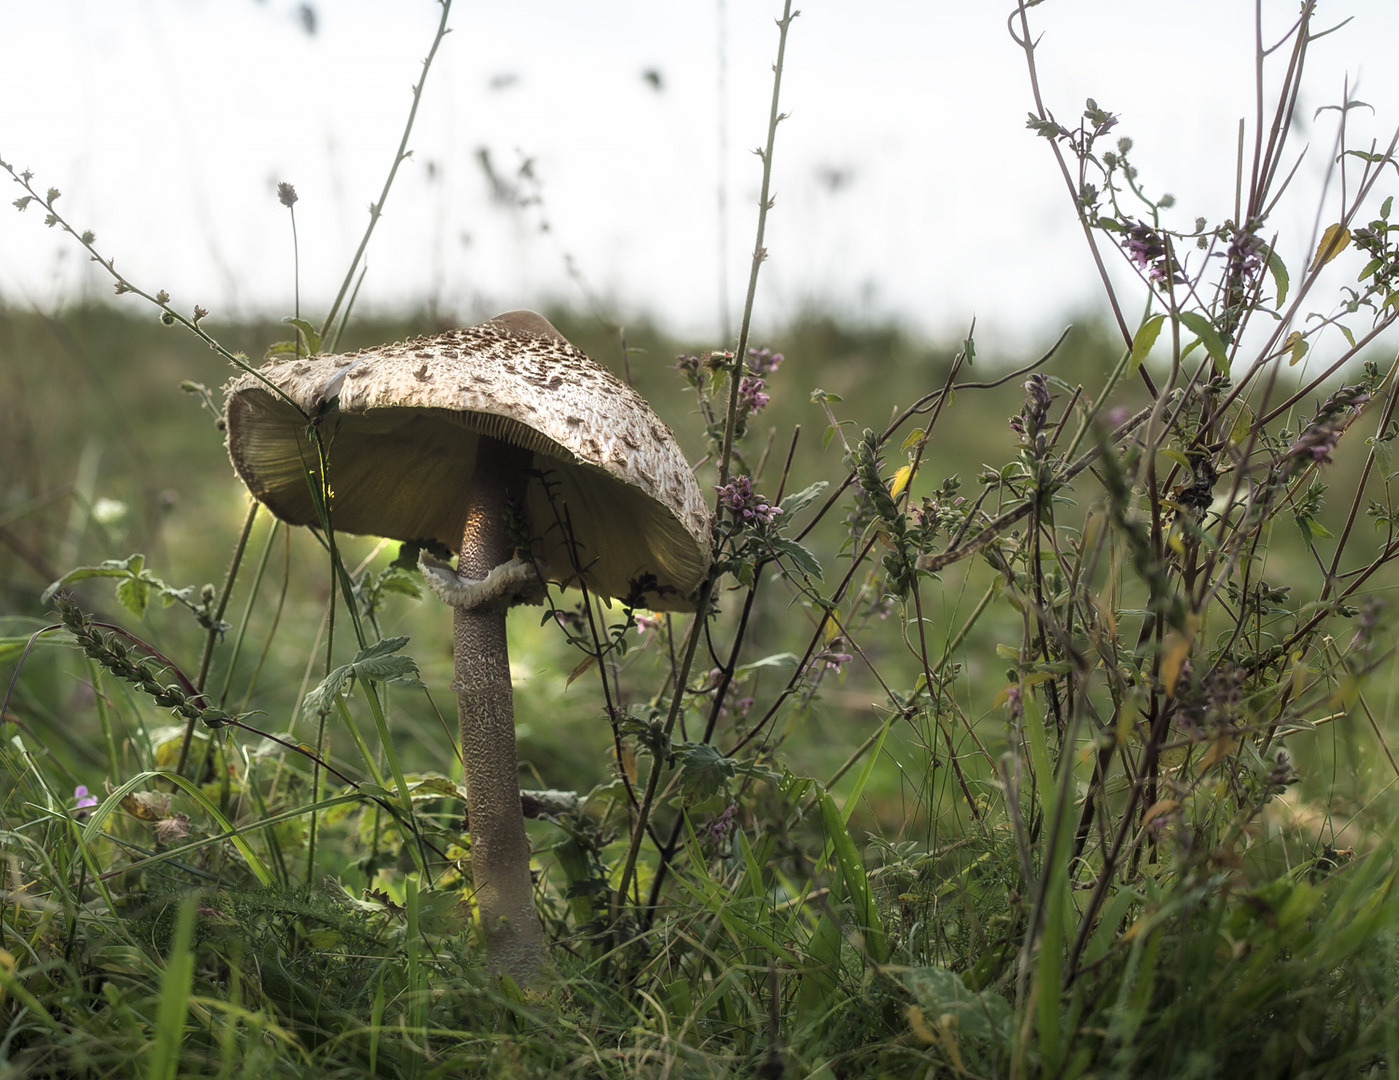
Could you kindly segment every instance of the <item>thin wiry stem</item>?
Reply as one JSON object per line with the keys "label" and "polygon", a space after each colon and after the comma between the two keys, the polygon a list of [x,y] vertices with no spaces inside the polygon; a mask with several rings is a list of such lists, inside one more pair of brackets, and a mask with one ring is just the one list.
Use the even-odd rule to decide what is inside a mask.
{"label": "thin wiry stem", "polygon": [[341,304],[355,279],[355,275],[394,182],[399,167],[411,154],[407,147],[427,76],[441,42],[450,31],[447,26],[452,0],[439,0],[442,10],[438,28],[429,52],[423,62],[422,73],[412,92],[412,101],[401,139],[378,201],[370,205],[370,219],[357,250],[346,273],[335,299],[320,328],[320,334],[323,339],[333,324]]}

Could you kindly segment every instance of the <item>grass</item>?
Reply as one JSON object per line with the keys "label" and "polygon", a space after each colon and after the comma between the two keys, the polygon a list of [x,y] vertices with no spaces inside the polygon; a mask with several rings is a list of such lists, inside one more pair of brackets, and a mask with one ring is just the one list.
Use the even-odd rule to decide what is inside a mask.
{"label": "grass", "polygon": [[[242,365],[287,334],[280,324],[221,326],[203,318],[146,319],[104,306],[45,314],[0,311],[0,659],[8,676],[0,824],[0,1066],[13,1076],[1228,1076],[1381,1076],[1397,1071],[1394,654],[1387,604],[1399,546],[1389,488],[1395,370],[1369,342],[1393,323],[1399,262],[1378,177],[1393,151],[1347,159],[1346,252],[1326,243],[1306,268],[1280,266],[1265,224],[1300,61],[1259,111],[1277,138],[1239,189],[1256,216],[1173,232],[1096,104],[1074,130],[1039,105],[1031,123],[1063,165],[1086,236],[1141,272],[1130,298],[1104,276],[1115,326],[1078,328],[1035,358],[976,358],[974,338],[931,348],[890,327],[848,327],[812,316],[730,354],[629,326],[626,344],[592,319],[552,312],[566,336],[627,376],[674,429],[718,511],[709,611],[665,618],[555,592],[553,618],[509,622],[524,789],[541,790],[529,828],[550,968],[526,987],[492,975],[478,942],[452,702],[449,618],[391,544],[338,535],[334,568],[320,539],[252,513],[226,462],[208,344]],[[350,319],[338,348],[394,340],[432,325]],[[1323,300],[1321,270],[1353,262],[1361,293]],[[781,167],[776,84],[763,175]],[[1186,273],[1193,243],[1219,254]],[[34,188],[54,222],[94,249]],[[320,344],[309,321],[296,348]]]}

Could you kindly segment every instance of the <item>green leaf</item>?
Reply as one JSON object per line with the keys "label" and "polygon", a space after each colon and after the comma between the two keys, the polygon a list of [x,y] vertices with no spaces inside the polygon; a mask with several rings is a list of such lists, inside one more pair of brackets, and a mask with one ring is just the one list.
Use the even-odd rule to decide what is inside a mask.
{"label": "green leaf", "polygon": [[357,654],[350,665],[355,676],[362,679],[386,681],[400,681],[418,675],[418,665],[411,657],[395,655],[409,642],[409,637],[397,637],[381,640],[368,646]]}
{"label": "green leaf", "polygon": [[829,485],[826,480],[816,482],[799,492],[787,496],[780,502],[780,507],[783,512],[783,517],[787,518],[803,509],[821,495]]}
{"label": "green leaf", "polygon": [[779,537],[769,540],[770,548],[777,554],[785,555],[806,574],[818,580],[823,580],[822,568],[820,563],[811,551],[795,541]]}
{"label": "green leaf", "polygon": [[1196,335],[1207,350],[1212,359],[1215,372],[1219,374],[1227,374],[1228,368],[1227,352],[1224,344],[1211,322],[1204,316],[1197,312],[1179,312],[1179,320]]}
{"label": "green leaf", "polygon": [[673,746],[673,752],[680,769],[680,782],[687,801],[698,802],[718,794],[735,774],[735,763],[722,755],[713,745],[700,743],[678,743]]}
{"label": "green leaf", "polygon": [[1281,258],[1274,252],[1270,250],[1268,256],[1267,264],[1275,282],[1276,292],[1276,307],[1281,308],[1284,303],[1289,290],[1289,275]]}
{"label": "green leaf", "polygon": [[341,694],[352,678],[352,669],[348,664],[334,669],[324,678],[320,684],[306,695],[303,705],[303,711],[312,715],[328,712],[336,696]]}
{"label": "green leaf", "polygon": [[1147,319],[1139,329],[1133,341],[1130,359],[1130,372],[1135,373],[1150,351],[1158,337],[1165,319],[1165,313],[1155,315]]}
{"label": "green leaf", "polygon": [[958,1034],[975,1038],[1010,1041],[1014,1011],[1005,999],[992,991],[973,992],[967,988],[959,974],[940,967],[912,968],[905,973],[906,985],[919,1006],[933,1018],[951,1014],[955,1021]]}
{"label": "green leaf", "polygon": [[313,325],[306,320],[292,317],[286,317],[281,321],[298,329],[305,346],[304,351],[309,354],[319,353],[322,343],[320,335]]}
{"label": "green leaf", "polygon": [[820,797],[822,817],[829,842],[833,845],[836,863],[840,871],[847,895],[853,907],[857,924],[864,937],[865,949],[876,963],[883,963],[888,955],[887,939],[879,919],[878,912],[862,859],[841,813],[828,791],[822,791]]}
{"label": "green leaf", "polygon": [[[796,654],[789,652],[784,652],[770,655],[741,666],[735,670],[735,675],[740,675],[759,668],[792,665],[798,663],[800,658]],[[28,639],[14,639],[21,641]]]}
{"label": "green leaf", "polygon": [[138,617],[143,617],[149,604],[150,584],[137,576],[132,576],[119,583],[116,590],[116,594],[122,605]]}
{"label": "green leaf", "polygon": [[50,585],[41,596],[41,603],[47,604],[60,589],[71,583],[92,578],[125,578],[141,573],[144,565],[144,555],[134,554],[123,560],[108,560],[97,566],[88,566],[75,568]]}

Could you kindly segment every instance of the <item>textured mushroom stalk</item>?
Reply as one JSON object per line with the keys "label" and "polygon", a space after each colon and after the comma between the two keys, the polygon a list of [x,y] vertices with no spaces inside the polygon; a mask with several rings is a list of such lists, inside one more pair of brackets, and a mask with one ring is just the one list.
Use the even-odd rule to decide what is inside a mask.
{"label": "textured mushroom stalk", "polygon": [[[532,898],[529,842],[525,833],[519,788],[512,687],[506,636],[507,595],[476,607],[454,607],[455,690],[458,696],[460,735],[466,781],[473,875],[479,912],[493,969],[506,973],[522,985],[532,980],[544,952],[542,929]],[[531,460],[528,451],[485,437],[478,448],[477,469],[462,542],[459,572],[480,581],[515,554],[503,521],[507,500],[521,498]]]}

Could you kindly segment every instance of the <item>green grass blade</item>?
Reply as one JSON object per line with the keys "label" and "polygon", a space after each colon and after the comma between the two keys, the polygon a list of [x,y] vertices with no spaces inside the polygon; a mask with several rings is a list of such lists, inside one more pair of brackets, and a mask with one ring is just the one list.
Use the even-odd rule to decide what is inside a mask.
{"label": "green grass blade", "polygon": [[149,1069],[147,1073],[148,1080],[173,1080],[178,1068],[186,1018],[188,1014],[193,977],[194,960],[191,948],[195,909],[194,898],[186,898],[180,905],[175,932],[172,939],[163,977]]}

